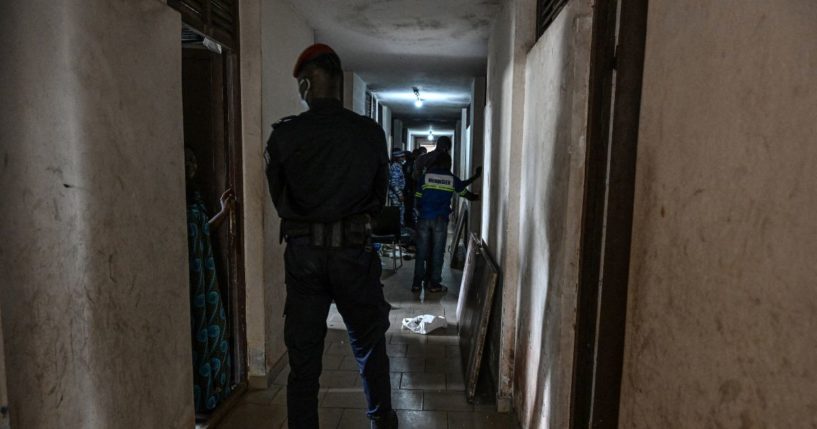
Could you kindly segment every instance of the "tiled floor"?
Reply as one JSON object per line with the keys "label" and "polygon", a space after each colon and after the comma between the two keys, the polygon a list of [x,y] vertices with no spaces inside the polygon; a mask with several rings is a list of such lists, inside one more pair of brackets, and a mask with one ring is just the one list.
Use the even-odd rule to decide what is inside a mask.
{"label": "tiled floor", "polygon": [[[510,414],[496,414],[494,404],[474,405],[466,402],[456,331],[454,323],[461,272],[445,268],[442,282],[449,287],[448,294],[424,296],[409,292],[414,261],[405,261],[404,266],[396,272],[391,270],[391,260],[383,257],[384,267],[383,281],[386,298],[394,306],[390,316],[391,324],[387,337],[391,368],[392,399],[399,416],[400,428],[435,429],[481,428],[508,429],[518,427]],[[370,426],[365,414],[365,401],[355,361],[351,353],[343,321],[333,305],[328,322],[329,331],[326,341],[320,398],[321,429],[366,429]],[[269,390],[248,392],[217,428],[222,429],[286,428],[286,378],[289,370],[283,370]],[[444,315],[451,323],[448,329],[437,331],[427,336],[417,335],[401,329],[401,319],[422,314]]]}

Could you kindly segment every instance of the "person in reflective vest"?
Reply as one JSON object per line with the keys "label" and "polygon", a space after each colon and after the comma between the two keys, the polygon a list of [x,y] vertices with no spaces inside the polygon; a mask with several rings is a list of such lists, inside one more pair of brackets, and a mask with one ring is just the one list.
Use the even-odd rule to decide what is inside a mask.
{"label": "person in reflective vest", "polygon": [[481,176],[481,167],[478,167],[474,176],[464,181],[450,172],[452,163],[451,156],[447,153],[439,153],[421,177],[416,186],[416,209],[418,214],[417,231],[417,248],[415,268],[412,286],[412,291],[419,292],[424,285],[427,292],[435,293],[447,291],[447,287],[441,284],[441,277],[447,233],[452,198],[455,194],[474,202],[479,199],[479,195],[470,192],[467,187]]}

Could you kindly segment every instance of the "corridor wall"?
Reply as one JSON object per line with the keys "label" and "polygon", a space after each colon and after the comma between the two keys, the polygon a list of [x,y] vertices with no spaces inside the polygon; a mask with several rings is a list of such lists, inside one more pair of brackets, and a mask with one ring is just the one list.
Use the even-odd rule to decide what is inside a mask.
{"label": "corridor wall", "polygon": [[569,428],[569,413],[573,366],[581,223],[584,185],[584,172],[588,106],[588,90],[592,25],[591,1],[577,0],[568,4],[528,54],[526,65],[526,97],[521,169],[520,223],[518,239],[519,259],[518,341],[515,355],[514,394],[520,420],[528,428]]}
{"label": "corridor wall", "polygon": [[12,428],[95,428],[194,427],[193,407],[181,89],[180,14],[157,0],[57,2],[34,0],[0,3],[0,35],[6,43],[0,69],[0,127],[0,180],[4,184],[5,198],[0,207],[0,274],[0,302]]}
{"label": "corridor wall", "polygon": [[510,386],[515,410],[523,428],[560,428],[568,426],[572,372],[579,242],[582,204],[592,8],[589,0],[572,0],[537,41],[529,16],[534,16],[535,2],[521,1],[509,2],[496,21],[491,38],[489,56],[485,150],[486,178],[482,233],[492,251],[499,255],[503,279],[503,335],[513,335],[513,341],[503,338],[504,363],[509,367],[502,369],[499,390]]}
{"label": "corridor wall", "polygon": [[649,6],[644,84],[640,128],[625,362],[622,390],[620,428],[677,427],[681,421],[685,427],[817,427],[817,371],[817,294],[814,287],[817,276],[817,224],[814,214],[817,209],[817,79],[817,3],[808,0],[689,2],[651,0]]}
{"label": "corridor wall", "polygon": [[[296,80],[291,76],[295,61],[303,50],[314,42],[314,32],[305,19],[298,14],[287,0],[268,0],[261,3],[262,107],[263,139],[251,155],[259,166],[253,169],[257,185],[254,197],[263,205],[263,234],[255,233],[263,242],[263,299],[258,302],[248,301],[248,305],[258,306],[263,302],[263,311],[254,314],[264,316],[264,349],[259,348],[262,343],[257,342],[257,348],[250,356],[254,361],[259,361],[258,354],[263,350],[264,372],[269,372],[284,355],[286,350],[283,335],[283,316],[285,297],[284,268],[283,254],[285,246],[279,243],[279,219],[270,197],[263,164],[263,152],[268,138],[272,130],[271,125],[284,117],[298,114],[305,110],[298,93]],[[260,368],[257,362],[253,366]],[[254,383],[259,388],[261,383]]]}
{"label": "corridor wall", "polygon": [[500,306],[501,320],[495,321],[500,324],[499,364],[497,386],[499,400],[498,409],[508,412],[511,404],[513,350],[516,337],[516,317],[518,286],[518,248],[515,244],[518,233],[519,220],[520,172],[518,166],[520,162],[523,112],[525,96],[524,83],[525,57],[534,40],[532,20],[529,8],[535,8],[535,2],[528,0],[516,0],[505,4],[493,24],[490,39],[487,72],[484,139],[484,171],[482,201],[481,234],[493,256],[500,266],[501,274],[495,306]]}

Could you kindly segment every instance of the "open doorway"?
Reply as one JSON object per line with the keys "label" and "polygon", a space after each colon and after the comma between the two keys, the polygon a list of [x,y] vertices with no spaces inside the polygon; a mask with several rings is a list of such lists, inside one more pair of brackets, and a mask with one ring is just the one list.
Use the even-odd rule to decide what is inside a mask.
{"label": "open doorway", "polygon": [[[187,178],[191,292],[191,326],[195,399],[197,422],[215,421],[246,386],[247,373],[244,270],[241,205],[243,199],[239,118],[237,51],[231,44],[216,39],[190,24],[184,23],[181,37],[182,59],[182,90]],[[223,210],[224,216],[216,216],[222,209],[228,193],[233,199],[232,210]],[[206,229],[208,238],[204,240],[200,237]],[[191,158],[195,174],[190,172]]]}

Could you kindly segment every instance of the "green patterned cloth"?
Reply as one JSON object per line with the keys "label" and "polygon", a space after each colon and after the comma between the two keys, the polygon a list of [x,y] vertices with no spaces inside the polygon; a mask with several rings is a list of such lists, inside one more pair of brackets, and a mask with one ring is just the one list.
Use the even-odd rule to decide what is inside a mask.
{"label": "green patterned cloth", "polygon": [[230,376],[231,365],[230,358],[230,340],[226,313],[218,281],[209,228],[209,218],[199,193],[195,192],[189,200],[187,215],[188,220],[191,305],[195,409],[197,413],[206,413],[214,410],[221,401],[229,395],[231,389]]}

